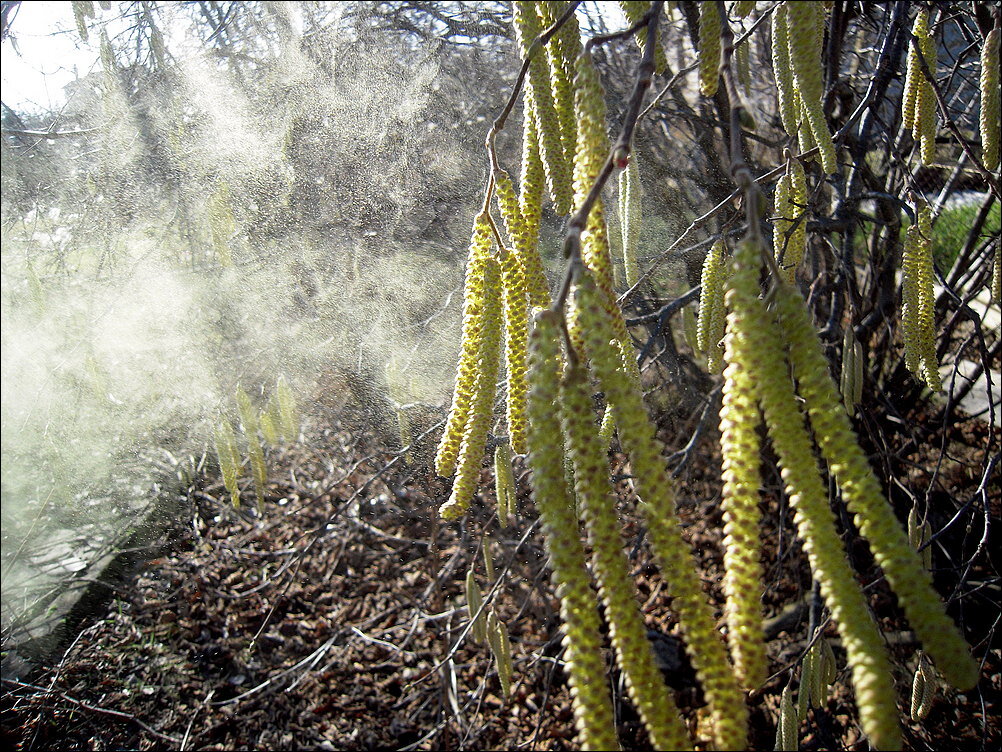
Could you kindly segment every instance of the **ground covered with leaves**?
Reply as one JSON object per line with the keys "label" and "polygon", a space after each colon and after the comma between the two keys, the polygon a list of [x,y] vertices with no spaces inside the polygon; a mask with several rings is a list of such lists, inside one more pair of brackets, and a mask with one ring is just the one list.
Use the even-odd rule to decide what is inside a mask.
{"label": "ground covered with leaves", "polygon": [[[328,423],[307,431],[302,442],[272,453],[269,496],[264,509],[232,508],[219,480],[204,478],[190,489],[187,516],[176,524],[169,554],[148,562],[50,664],[31,676],[3,682],[3,747],[22,749],[566,749],[574,747],[572,711],[563,667],[558,603],[550,584],[545,553],[522,464],[517,515],[502,525],[495,512],[488,468],[474,510],[458,524],[442,524],[435,511],[448,495],[448,482],[428,471],[432,428],[408,456],[393,449],[393,440]],[[978,497],[976,468],[983,466],[988,429],[980,421],[964,421],[947,431],[916,438],[899,432],[890,450],[913,470],[890,494],[902,516],[908,512],[907,488],[927,488],[956,502],[941,505],[934,561],[935,578],[983,663],[979,687],[963,694],[943,686],[929,716],[919,724],[908,721],[910,685],[918,648],[862,543],[849,548],[896,661],[906,744],[914,749],[990,749],[999,745],[1000,652],[994,637],[999,615],[999,586],[977,521],[999,524],[998,489]],[[796,682],[811,613],[811,581],[782,496],[767,489],[762,501],[766,613],[774,675],[752,699],[752,748],[773,749],[779,693],[789,680]],[[671,458],[680,465],[680,512],[709,594],[720,605],[722,523],[714,429],[710,425],[694,444]],[[648,554],[640,519],[634,512],[622,456],[613,454],[627,543],[650,636],[661,653],[675,645],[677,629],[663,583]],[[799,729],[803,749],[867,749],[859,731],[842,651],[833,624],[825,629],[840,666],[825,707],[812,709]],[[510,631],[515,674],[510,697],[504,698],[489,650],[470,637],[462,581],[472,566],[488,602]],[[624,748],[650,747],[614,669],[609,675]],[[667,677],[693,730],[702,700],[685,663],[670,666]],[[692,416],[686,428],[672,435],[691,435],[698,419]],[[929,462],[931,448],[946,459]],[[960,525],[947,525],[961,508]]]}

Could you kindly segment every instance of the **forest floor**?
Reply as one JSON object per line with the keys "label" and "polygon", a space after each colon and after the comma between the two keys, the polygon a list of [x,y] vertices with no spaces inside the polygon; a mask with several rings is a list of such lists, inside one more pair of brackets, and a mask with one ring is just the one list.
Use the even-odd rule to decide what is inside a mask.
{"label": "forest floor", "polygon": [[[2,703],[3,749],[566,749],[575,747],[569,691],[562,667],[558,609],[525,477],[519,480],[518,516],[500,525],[486,467],[483,491],[466,519],[446,525],[435,514],[449,487],[428,469],[428,446],[418,445],[411,462],[377,437],[332,425],[306,432],[304,441],[272,453],[269,497],[263,511],[232,508],[218,480],[206,479],[190,490],[190,515],[175,528],[168,554],[149,562],[51,664],[30,677],[4,681]],[[975,555],[983,513],[977,503],[973,531],[952,526],[943,533],[933,561],[940,591],[954,596],[950,613],[959,619],[983,666],[979,688],[962,694],[943,686],[929,716],[917,724],[907,720],[917,646],[862,544],[850,550],[894,659],[907,747],[915,749],[998,749],[1001,654],[994,637],[999,613],[998,579],[985,550]],[[768,492],[762,500],[766,617],[773,617],[769,650],[774,675],[750,702],[753,749],[773,749],[778,699],[806,643],[810,581],[784,502]],[[722,518],[719,503],[719,462],[712,429],[695,447],[681,477],[680,513],[710,598],[720,607]],[[905,440],[894,450],[915,468],[907,484],[927,482],[936,498],[971,499],[984,463],[988,429],[979,421],[966,421],[916,447]],[[840,665],[825,708],[812,709],[799,729],[802,749],[867,749],[858,727],[842,649],[833,624],[825,630]],[[463,581],[472,565],[486,598],[509,630],[515,667],[510,698],[504,698],[488,648],[468,637]],[[619,495],[641,606],[652,634],[673,635],[678,629],[628,493]],[[614,669],[609,677],[624,748],[649,749],[649,743]],[[693,729],[701,699],[682,669],[672,677],[677,701]],[[947,450],[933,481],[924,469],[935,465],[925,452]],[[485,570],[482,541],[487,541],[494,577]],[[997,489],[987,516],[999,524]],[[613,470],[622,469],[623,457],[613,454]]]}

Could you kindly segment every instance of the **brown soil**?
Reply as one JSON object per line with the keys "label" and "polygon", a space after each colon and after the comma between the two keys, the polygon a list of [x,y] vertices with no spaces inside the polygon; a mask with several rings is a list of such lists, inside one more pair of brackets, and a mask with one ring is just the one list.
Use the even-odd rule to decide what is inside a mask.
{"label": "brown soil", "polygon": [[[317,429],[306,442],[272,454],[270,498],[260,518],[252,509],[232,510],[218,481],[190,490],[191,511],[172,554],[151,562],[54,663],[28,681],[5,681],[2,704],[4,748],[26,749],[566,749],[574,747],[572,713],[561,657],[558,609],[524,476],[520,479],[519,514],[510,526],[499,526],[490,489],[483,492],[471,513],[456,525],[438,522],[436,508],[447,497],[448,483],[428,473],[426,456],[415,456],[410,466],[373,436]],[[869,427],[868,435],[891,440],[913,469],[906,486],[931,489],[930,502],[946,497],[934,522],[941,527],[961,508],[935,552],[936,580],[984,665],[978,689],[964,694],[943,687],[927,719],[905,725],[906,746],[913,749],[998,749],[1001,653],[993,640],[1000,610],[997,571],[978,544],[985,520],[984,497],[976,494],[987,438],[983,424],[970,421],[915,446],[908,438]],[[681,513],[707,588],[719,605],[720,552],[719,463],[709,429],[682,473]],[[769,492],[763,498],[767,617],[803,600],[811,584],[783,502]],[[486,596],[491,590],[479,546],[487,533],[498,583],[492,603],[511,634],[515,676],[510,699],[503,698],[489,649],[468,637],[462,582],[471,565]],[[812,710],[800,729],[802,749],[867,749],[858,728],[842,652],[833,626],[827,626],[840,669],[825,708]],[[775,675],[752,702],[752,747],[773,749],[778,697],[805,645],[809,608],[797,613],[769,644]],[[851,552],[896,660],[904,720],[917,648],[862,545]],[[677,629],[660,579],[648,556],[632,501],[620,500],[641,600],[649,628],[671,634]],[[610,677],[624,748],[650,747],[615,670]],[[700,696],[682,677],[676,697],[693,726]],[[991,490],[991,522],[999,522],[998,489]],[[929,472],[944,445],[948,450],[935,478]],[[907,512],[900,489],[892,490],[902,516]]]}

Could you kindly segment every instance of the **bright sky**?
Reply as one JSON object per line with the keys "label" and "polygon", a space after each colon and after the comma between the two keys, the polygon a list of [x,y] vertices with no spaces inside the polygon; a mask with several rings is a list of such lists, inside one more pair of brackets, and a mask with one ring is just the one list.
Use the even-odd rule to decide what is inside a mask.
{"label": "bright sky", "polygon": [[[77,77],[86,75],[98,62],[98,51],[96,46],[82,42],[76,29],[70,2],[37,1],[21,2],[11,23],[11,35],[0,47],[0,100],[17,110],[50,111],[60,108],[65,102],[63,87]],[[89,40],[96,43],[96,36]]]}
{"label": "bright sky", "polygon": [[[18,111],[50,112],[58,110],[65,102],[63,88],[78,77],[85,76],[99,65],[98,32],[92,22],[89,42],[83,42],[76,28],[71,2],[46,0],[23,0],[12,17],[11,34],[0,48],[0,100]],[[626,22],[616,3],[598,2],[595,6],[605,15],[611,28],[621,27]],[[113,15],[98,10],[95,2],[95,10],[99,18],[116,26]]]}

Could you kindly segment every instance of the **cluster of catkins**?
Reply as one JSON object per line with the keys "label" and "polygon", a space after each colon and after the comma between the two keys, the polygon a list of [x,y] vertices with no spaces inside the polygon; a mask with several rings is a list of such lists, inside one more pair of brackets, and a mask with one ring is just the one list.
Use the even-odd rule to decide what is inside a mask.
{"label": "cluster of catkins", "polygon": [[[949,682],[969,688],[978,676],[966,645],[933,589],[930,575],[895,517],[857,441],[801,295],[790,284],[805,247],[806,179],[801,161],[789,154],[776,205],[774,248],[769,250],[753,227],[730,259],[722,242],[709,253],[699,337],[725,373],[720,421],[723,468],[725,631],[717,631],[717,616],[703,591],[694,554],[683,538],[676,512],[676,491],[642,395],[633,347],[613,287],[612,263],[602,200],[594,201],[580,237],[580,252],[569,260],[565,290],[553,304],[537,246],[544,189],[558,215],[581,210],[611,152],[602,84],[572,13],[545,45],[539,39],[571,7],[565,2],[514,2],[518,50],[527,62],[521,180],[518,194],[507,172],[495,166],[487,196],[496,196],[501,223],[494,220],[489,201],[476,218],[468,259],[461,348],[453,403],[435,461],[440,475],[456,474],[451,495],[439,512],[448,520],[462,515],[476,492],[494,413],[503,352],[507,431],[494,458],[504,516],[514,508],[509,451],[526,455],[560,602],[566,664],[579,742],[585,749],[615,749],[618,743],[602,648],[605,641],[595,600],[596,587],[623,682],[656,748],[691,749],[695,743],[718,749],[742,749],[748,741],[747,693],[760,688],[769,671],[762,625],[759,500],[762,436],[770,438],[813,573],[847,652],[862,728],[877,749],[895,749],[901,744],[893,674],[881,635],[846,555],[818,459],[827,463],[828,473],[894,590],[929,657]],[[612,430],[627,458],[640,512],[707,705],[693,739],[661,675],[649,642],[624,546],[607,455]],[[822,111],[817,40],[826,19],[821,2],[786,2],[774,8],[774,41],[784,125],[803,150],[817,147],[824,172],[838,172],[834,148]],[[820,635],[804,667],[809,692],[801,703],[820,702],[834,674],[834,658]],[[721,19],[715,3],[701,3],[701,55],[719,55]],[[644,19],[651,3],[623,2],[624,13],[633,23]],[[708,64],[700,79],[705,94],[712,95],[717,75]],[[593,394],[604,393],[606,414],[600,422]],[[778,269],[762,291],[763,265]],[[755,3],[734,3],[734,14],[748,14]],[[645,50],[648,39],[642,28],[636,39]],[[652,51],[655,71],[664,52]]]}

